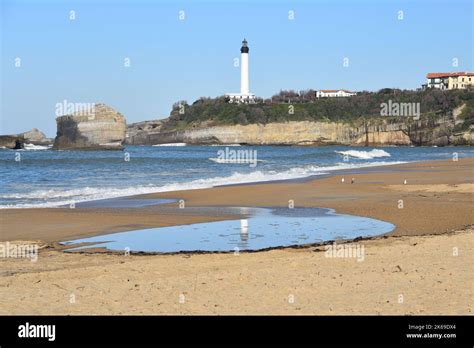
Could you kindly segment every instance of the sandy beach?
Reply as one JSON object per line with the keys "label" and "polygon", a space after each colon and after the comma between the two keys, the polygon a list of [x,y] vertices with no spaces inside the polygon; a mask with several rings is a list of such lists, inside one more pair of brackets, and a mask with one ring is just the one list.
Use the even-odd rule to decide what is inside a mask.
{"label": "sandy beach", "polygon": [[[185,201],[185,209],[179,209],[176,203],[132,209],[84,209],[80,208],[10,209],[1,210],[1,241],[36,241],[42,245],[37,263],[26,259],[1,258],[0,314],[472,314],[474,273],[472,269],[474,240],[473,181],[474,158],[467,158],[456,161],[438,161],[411,163],[345,172],[308,180],[229,186],[207,189],[150,194],[141,198],[171,198]],[[355,242],[365,247],[365,257],[362,263],[353,258],[326,258],[324,246],[312,246],[247,253],[152,255],[127,255],[108,253],[74,253],[61,251],[58,242],[81,237],[134,229],[228,219],[233,216],[200,212],[186,207],[215,206],[287,206],[290,200],[298,207],[321,207],[334,209],[339,213],[370,217],[392,223],[397,228],[387,235]]]}

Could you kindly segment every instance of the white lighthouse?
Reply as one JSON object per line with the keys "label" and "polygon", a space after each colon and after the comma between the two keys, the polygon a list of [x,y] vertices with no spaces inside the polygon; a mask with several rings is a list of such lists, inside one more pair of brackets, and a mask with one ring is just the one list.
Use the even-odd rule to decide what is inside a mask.
{"label": "white lighthouse", "polygon": [[248,43],[245,38],[242,42],[241,53],[240,65],[241,71],[241,84],[240,93],[229,93],[225,94],[229,99],[229,103],[253,103],[255,100],[255,95],[249,92],[249,50]]}
{"label": "white lighthouse", "polygon": [[241,95],[248,95],[249,93],[249,56],[249,50],[247,41],[244,39],[242,43],[241,52],[241,62],[240,60],[241,66]]}

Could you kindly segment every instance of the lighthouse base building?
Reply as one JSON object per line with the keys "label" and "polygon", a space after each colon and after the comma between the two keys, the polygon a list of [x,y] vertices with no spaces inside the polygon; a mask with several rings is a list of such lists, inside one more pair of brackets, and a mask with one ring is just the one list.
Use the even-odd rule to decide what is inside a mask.
{"label": "lighthouse base building", "polygon": [[256,96],[249,92],[249,49],[247,41],[244,39],[242,43],[241,52],[241,60],[240,64],[241,68],[241,89],[240,93],[228,93],[224,95],[229,98],[229,103],[254,103]]}
{"label": "lighthouse base building", "polygon": [[229,98],[229,103],[238,103],[236,104],[243,103],[255,103],[255,98],[257,97],[253,94],[230,93],[226,93],[225,96]]}

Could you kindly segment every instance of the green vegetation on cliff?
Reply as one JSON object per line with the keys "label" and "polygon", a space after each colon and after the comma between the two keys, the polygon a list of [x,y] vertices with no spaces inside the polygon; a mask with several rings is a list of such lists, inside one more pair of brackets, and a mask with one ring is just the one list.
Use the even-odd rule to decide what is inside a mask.
{"label": "green vegetation on cliff", "polygon": [[459,114],[460,119],[464,120],[464,121],[461,125],[456,126],[455,131],[467,130],[470,126],[474,124],[474,98],[472,97],[466,100],[465,101],[465,106],[460,115]]}
{"label": "green vegetation on cliff", "polygon": [[[358,123],[363,120],[381,118],[381,103],[419,103],[420,111],[422,117],[452,116],[452,112],[456,107],[466,104],[460,116],[464,121],[462,128],[470,127],[474,120],[474,90],[460,90],[442,91],[433,89],[422,91],[412,91],[393,89],[383,89],[377,92],[361,92],[356,96],[345,98],[326,98],[316,99],[314,91],[295,92],[291,91],[283,91],[269,99],[260,99],[254,104],[238,105],[229,103],[225,97],[213,98],[201,98],[190,105],[185,100],[174,104],[169,118],[165,124],[165,129],[181,129],[204,124],[208,125],[263,124],[275,122],[298,121],[327,121],[351,123]],[[392,117],[394,122],[400,118]]]}

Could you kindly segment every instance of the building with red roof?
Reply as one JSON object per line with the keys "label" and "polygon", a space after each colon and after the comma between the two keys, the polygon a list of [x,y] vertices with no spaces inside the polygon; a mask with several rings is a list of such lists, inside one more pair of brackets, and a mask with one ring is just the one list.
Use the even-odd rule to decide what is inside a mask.
{"label": "building with red roof", "polygon": [[459,89],[463,89],[470,88],[474,87],[474,72],[447,72],[445,73],[428,73],[426,77],[427,79],[427,84],[422,85],[423,89],[430,88],[435,88],[443,90]]}

